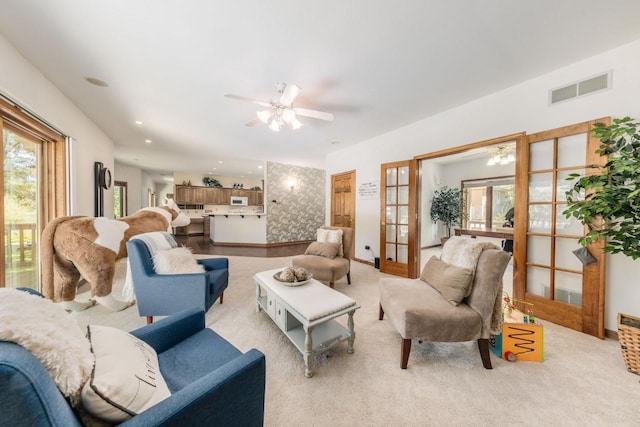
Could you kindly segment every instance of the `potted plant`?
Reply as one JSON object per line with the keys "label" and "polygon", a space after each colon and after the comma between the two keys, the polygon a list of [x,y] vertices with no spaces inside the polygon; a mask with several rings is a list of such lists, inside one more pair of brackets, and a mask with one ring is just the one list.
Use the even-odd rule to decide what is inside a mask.
{"label": "potted plant", "polygon": [[216,179],[211,177],[206,176],[204,177],[203,178],[203,184],[208,187],[214,187],[218,188],[222,187],[221,183]]}
{"label": "potted plant", "polygon": [[[600,123],[594,125],[593,133],[602,143],[596,152],[607,159],[603,166],[591,165],[587,168],[599,169],[596,173],[583,176],[574,173],[567,179],[576,181],[571,190],[566,192],[568,208],[562,213],[569,219],[572,215],[589,228],[587,234],[578,241],[584,246],[601,239],[605,241],[603,251],[613,254],[621,253],[635,260],[640,258],[640,207],[640,176],[638,172],[640,168],[640,123],[629,117],[621,119],[613,119],[611,126]],[[640,319],[619,313],[618,318],[618,336],[627,368],[632,372],[640,375]]]}
{"label": "potted plant", "polygon": [[441,222],[445,225],[447,233],[447,237],[441,239],[442,245],[451,235],[451,227],[455,225],[460,225],[465,213],[464,208],[464,204],[461,190],[444,186],[440,190],[436,190],[433,197],[430,212],[431,219],[434,223]]}

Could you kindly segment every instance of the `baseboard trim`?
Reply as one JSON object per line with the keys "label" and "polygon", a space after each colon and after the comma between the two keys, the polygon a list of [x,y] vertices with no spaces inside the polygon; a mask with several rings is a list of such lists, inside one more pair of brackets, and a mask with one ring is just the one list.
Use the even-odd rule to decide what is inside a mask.
{"label": "baseboard trim", "polygon": [[354,261],[371,266],[375,266],[374,262],[361,259],[357,258],[353,258],[353,262]]}
{"label": "baseboard trim", "polygon": [[605,337],[607,338],[611,338],[617,340],[618,340],[618,332],[616,331],[610,330],[605,328]]}
{"label": "baseboard trim", "polygon": [[245,243],[223,242],[211,242],[215,246],[227,246],[240,247],[263,248],[269,248],[302,244],[309,244],[315,240],[304,240],[302,241],[283,242],[269,243]]}
{"label": "baseboard trim", "polygon": [[440,247],[443,245],[441,244],[437,244],[433,245],[425,246],[421,247],[421,251],[422,250],[433,248]]}

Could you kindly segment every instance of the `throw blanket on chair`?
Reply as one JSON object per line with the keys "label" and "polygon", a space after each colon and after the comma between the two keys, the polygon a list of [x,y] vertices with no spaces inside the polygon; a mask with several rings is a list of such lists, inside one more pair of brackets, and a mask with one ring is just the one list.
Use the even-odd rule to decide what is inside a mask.
{"label": "throw blanket on chair", "polygon": [[[150,232],[134,236],[129,240],[137,239],[142,240],[148,248],[152,257],[159,251],[175,248],[178,246],[172,234],[165,232]],[[125,281],[123,289],[123,296],[127,302],[135,300],[135,295],[133,283],[131,276],[131,270],[129,260],[127,260],[127,269]]]}
{"label": "throw blanket on chair", "polygon": [[[440,257],[443,262],[460,267],[466,268],[470,268],[475,271],[479,257],[484,249],[501,249],[492,243],[475,239],[458,236],[454,236],[447,240],[444,246]],[[502,321],[502,307],[503,281],[500,280],[492,317],[491,326],[491,333],[497,335],[501,333]]]}

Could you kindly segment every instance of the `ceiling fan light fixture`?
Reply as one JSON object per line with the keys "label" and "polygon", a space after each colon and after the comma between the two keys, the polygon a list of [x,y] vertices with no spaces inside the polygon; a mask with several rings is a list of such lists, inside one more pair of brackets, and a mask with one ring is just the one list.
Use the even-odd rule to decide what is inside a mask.
{"label": "ceiling fan light fixture", "polygon": [[280,124],[276,119],[272,120],[269,126],[269,128],[275,132],[279,132],[280,130]]}
{"label": "ceiling fan light fixture", "polygon": [[296,130],[300,129],[303,125],[297,118],[295,118],[291,121],[290,125],[292,129],[292,130]]}
{"label": "ceiling fan light fixture", "polygon": [[282,118],[286,123],[291,124],[295,119],[296,121],[296,115],[294,111],[290,109],[287,108],[283,110],[282,114]]}
{"label": "ceiling fan light fixture", "polygon": [[269,110],[261,110],[263,111],[258,111],[256,114],[259,120],[266,124],[272,116],[272,112]]}

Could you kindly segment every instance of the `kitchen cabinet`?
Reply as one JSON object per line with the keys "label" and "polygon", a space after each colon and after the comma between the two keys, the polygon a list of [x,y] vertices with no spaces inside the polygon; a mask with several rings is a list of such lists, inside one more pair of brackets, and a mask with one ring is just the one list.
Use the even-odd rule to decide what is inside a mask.
{"label": "kitchen cabinet", "polygon": [[214,187],[193,186],[181,185],[175,185],[175,201],[180,205],[202,205],[206,204],[213,205],[229,205],[231,196],[247,197],[249,206],[261,206],[264,202],[263,191]]}
{"label": "kitchen cabinet", "polygon": [[190,193],[190,189],[191,187],[176,185],[175,188],[175,200],[177,204],[184,204],[188,203],[187,199],[191,197]]}
{"label": "kitchen cabinet", "polygon": [[238,189],[232,189],[231,192],[231,196],[246,197],[248,197],[252,190]]}
{"label": "kitchen cabinet", "polygon": [[175,200],[177,204],[204,204],[204,188],[205,187],[176,185],[175,192]]}
{"label": "kitchen cabinet", "polygon": [[203,219],[203,232],[204,236],[210,236],[211,230],[211,221],[209,216],[205,216]]}
{"label": "kitchen cabinet", "polygon": [[263,191],[254,190],[250,190],[250,193],[248,199],[248,204],[251,206],[260,206],[264,204]]}

